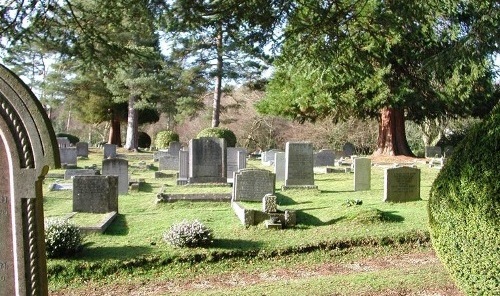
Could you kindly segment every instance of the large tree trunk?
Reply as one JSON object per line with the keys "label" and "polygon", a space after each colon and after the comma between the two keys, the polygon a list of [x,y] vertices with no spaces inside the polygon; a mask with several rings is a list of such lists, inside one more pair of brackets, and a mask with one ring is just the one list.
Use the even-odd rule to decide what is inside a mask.
{"label": "large tree trunk", "polygon": [[114,114],[113,110],[109,110],[110,115],[111,113],[110,128],[108,138],[108,144],[112,144],[116,145],[120,148],[122,146],[121,142],[121,138],[120,121]]}
{"label": "large tree trunk", "polygon": [[217,38],[216,40],[217,44],[217,71],[215,79],[215,85],[213,103],[212,127],[218,127],[220,123],[220,106],[222,91],[222,83],[223,67],[222,32],[222,25],[220,25],[218,29]]}
{"label": "large tree trunk", "polygon": [[378,155],[395,156],[397,155],[414,156],[410,148],[406,139],[405,126],[404,110],[391,108],[385,108],[380,111],[379,126],[379,134],[377,144],[377,149],[373,155]]}
{"label": "large tree trunk", "polygon": [[129,97],[128,110],[127,133],[126,138],[125,149],[130,150],[137,151],[138,147],[138,113],[135,108],[135,104],[137,97],[132,95]]}

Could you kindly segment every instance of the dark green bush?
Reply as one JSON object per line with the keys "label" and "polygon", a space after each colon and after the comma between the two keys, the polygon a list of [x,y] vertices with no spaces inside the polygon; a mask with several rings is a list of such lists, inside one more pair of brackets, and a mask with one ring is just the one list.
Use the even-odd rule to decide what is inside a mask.
{"label": "dark green bush", "polygon": [[57,132],[56,137],[67,137],[70,142],[70,143],[74,145],[80,141],[78,137],[77,136],[65,133],[58,133]]}
{"label": "dark green bush", "polygon": [[179,141],[179,135],[176,133],[170,130],[166,130],[158,133],[155,138],[155,147],[159,149],[164,149],[169,147],[170,142],[174,142]]}
{"label": "dark green bush", "polygon": [[172,245],[176,247],[192,247],[205,246],[212,243],[212,231],[199,221],[195,220],[191,222],[185,220],[180,223],[172,225],[168,231],[164,233],[163,237],[165,241]]}
{"label": "dark green bush", "polygon": [[439,174],[432,185],[428,207],[431,238],[435,249],[442,262],[446,265],[458,285],[469,295],[500,295],[500,186],[499,174],[500,162],[500,108],[496,108],[488,119],[470,129],[466,136],[455,149],[453,154]]}
{"label": "dark green bush", "polygon": [[56,219],[54,220],[47,220],[45,227],[45,240],[47,257],[52,258],[69,257],[74,255],[82,249],[83,238],[80,229],[76,226],[64,220]]}
{"label": "dark green bush", "polygon": [[226,128],[223,128],[217,127],[215,128],[207,128],[203,130],[198,133],[197,138],[205,137],[224,138],[226,141],[226,146],[229,147],[235,147],[236,145],[237,139],[235,134],[230,130]]}
{"label": "dark green bush", "polygon": [[151,138],[147,133],[143,132],[138,132],[138,146],[141,148],[148,148],[151,146],[151,142],[152,142]]}

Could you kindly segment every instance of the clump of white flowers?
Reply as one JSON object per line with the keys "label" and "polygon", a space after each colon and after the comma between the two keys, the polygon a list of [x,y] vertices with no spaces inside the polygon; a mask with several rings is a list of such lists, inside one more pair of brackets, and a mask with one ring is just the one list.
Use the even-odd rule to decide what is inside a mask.
{"label": "clump of white flowers", "polygon": [[206,246],[212,242],[212,231],[198,220],[190,221],[185,220],[180,223],[172,225],[169,230],[164,233],[163,238],[166,242],[176,247],[191,247]]}
{"label": "clump of white flowers", "polygon": [[69,257],[74,255],[83,248],[83,237],[79,228],[75,225],[65,220],[59,219],[51,219],[46,222],[45,227],[45,237],[46,253],[49,258],[64,257]]}

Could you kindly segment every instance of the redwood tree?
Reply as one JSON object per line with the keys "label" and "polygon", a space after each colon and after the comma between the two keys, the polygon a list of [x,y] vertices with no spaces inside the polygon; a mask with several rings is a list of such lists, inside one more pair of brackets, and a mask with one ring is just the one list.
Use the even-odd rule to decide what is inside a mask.
{"label": "redwood tree", "polygon": [[300,121],[329,117],[336,121],[354,116],[359,118],[376,117],[380,123],[378,145],[375,154],[390,155],[413,155],[406,140],[404,125],[405,120],[421,121],[441,117],[467,116],[492,107],[499,100],[493,96],[493,66],[491,55],[498,52],[498,13],[494,3],[475,1],[469,6],[458,0],[449,1],[445,4],[434,1],[381,1],[377,0],[355,1],[311,1],[298,2],[290,12],[285,30],[285,40],[280,57],[275,64],[275,72],[267,88],[266,98],[257,105],[260,112],[287,116]]}

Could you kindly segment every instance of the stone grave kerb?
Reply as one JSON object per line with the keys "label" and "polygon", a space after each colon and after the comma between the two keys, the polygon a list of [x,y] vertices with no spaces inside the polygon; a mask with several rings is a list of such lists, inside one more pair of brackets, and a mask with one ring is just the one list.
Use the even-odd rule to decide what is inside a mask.
{"label": "stone grave kerb", "polygon": [[48,295],[47,274],[45,248],[42,181],[50,168],[60,168],[59,152],[55,133],[43,107],[28,87],[13,73],[0,64],[0,172],[0,222],[2,226],[0,230],[0,263],[2,267],[0,271],[0,295]]}

